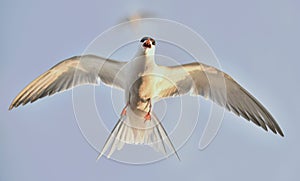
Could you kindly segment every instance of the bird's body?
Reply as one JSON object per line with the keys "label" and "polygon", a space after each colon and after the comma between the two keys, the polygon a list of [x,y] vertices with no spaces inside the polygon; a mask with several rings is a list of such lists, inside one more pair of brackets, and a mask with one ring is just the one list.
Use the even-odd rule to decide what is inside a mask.
{"label": "bird's body", "polygon": [[188,93],[192,95],[199,95],[208,98],[238,115],[250,120],[259,126],[266,130],[271,129],[274,133],[278,133],[283,137],[283,133],[273,117],[252,95],[243,88],[227,74],[213,67],[196,62],[178,66],[163,66],[155,64],[155,42],[152,38],[144,37],[141,41],[142,45],[139,49],[135,57],[129,62],[120,62],[91,55],[77,56],[63,61],[56,65],[33,81],[23,90],[19,94],[13,101],[9,109],[31,102],[43,97],[84,84],[98,84],[100,80],[108,85],[124,90],[125,96],[125,103],[123,111],[121,113],[120,118],[106,142],[98,158],[108,150],[111,144],[109,156],[116,149],[121,149],[124,144],[146,144],[154,148],[159,151],[166,153],[166,146],[177,154],[166,132],[158,119],[152,111],[153,105],[155,102],[168,97],[179,96]]}

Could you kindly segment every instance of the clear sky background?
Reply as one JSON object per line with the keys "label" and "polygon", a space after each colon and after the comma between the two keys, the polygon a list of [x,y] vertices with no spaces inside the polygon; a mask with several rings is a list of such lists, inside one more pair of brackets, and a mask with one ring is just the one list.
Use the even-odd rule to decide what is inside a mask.
{"label": "clear sky background", "polygon": [[[110,1],[106,2],[96,1],[62,1],[54,0],[46,2],[31,0],[25,1],[5,0],[0,2],[0,50],[1,54],[0,73],[0,180],[14,181],[19,180],[114,180],[181,180],[189,178],[196,180],[299,180],[300,157],[299,132],[300,123],[297,114],[300,110],[299,84],[300,78],[299,68],[300,16],[300,2],[295,0],[240,1],[236,0],[222,1],[183,1],[175,3],[174,1],[124,1],[120,2]],[[284,138],[267,132],[246,121],[227,112],[218,135],[209,147],[203,151],[198,150],[199,139],[205,123],[198,124],[190,140],[179,151],[181,162],[174,156],[156,163],[139,166],[124,164],[103,158],[98,162],[94,162],[98,153],[86,142],[78,127],[74,116],[70,91],[39,101],[35,103],[9,112],[8,108],[12,100],[25,85],[62,59],[81,54],[89,43],[97,36],[126,17],[140,11],[144,11],[155,14],[156,17],[169,19],[185,24],[201,35],[210,45],[220,61],[223,70],[232,76],[264,104],[280,124],[286,136]],[[204,108],[210,106],[204,101],[200,101]]]}

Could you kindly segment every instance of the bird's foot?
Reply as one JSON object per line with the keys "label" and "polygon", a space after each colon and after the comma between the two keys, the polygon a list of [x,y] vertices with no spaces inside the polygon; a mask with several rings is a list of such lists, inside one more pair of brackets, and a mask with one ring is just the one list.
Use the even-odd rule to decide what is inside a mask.
{"label": "bird's foot", "polygon": [[151,116],[149,111],[144,117],[145,121],[146,123],[146,121],[150,121],[151,120]]}
{"label": "bird's foot", "polygon": [[126,110],[128,106],[128,102],[125,107],[123,109],[121,113],[121,116],[125,116],[127,112],[127,110]]}
{"label": "bird's foot", "polygon": [[125,116],[127,112],[126,108],[123,108],[122,113],[121,111],[121,116]]}
{"label": "bird's foot", "polygon": [[149,110],[145,116],[144,117],[145,121],[143,122],[150,121],[151,121],[151,113],[150,115],[152,108],[151,99],[149,98],[145,101],[147,101],[146,107],[150,106],[149,107]]}

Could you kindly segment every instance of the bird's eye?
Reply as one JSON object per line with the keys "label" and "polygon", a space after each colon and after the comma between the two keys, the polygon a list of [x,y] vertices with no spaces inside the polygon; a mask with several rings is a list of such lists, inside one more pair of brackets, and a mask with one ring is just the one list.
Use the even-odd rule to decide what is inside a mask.
{"label": "bird's eye", "polygon": [[156,44],[155,40],[151,39],[153,45],[155,45]]}
{"label": "bird's eye", "polygon": [[144,37],[139,41],[142,42],[143,42],[148,39],[148,37]]}

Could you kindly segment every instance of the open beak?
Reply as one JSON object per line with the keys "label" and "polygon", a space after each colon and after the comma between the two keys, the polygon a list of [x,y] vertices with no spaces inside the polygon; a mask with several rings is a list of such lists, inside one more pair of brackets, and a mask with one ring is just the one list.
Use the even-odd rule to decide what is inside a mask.
{"label": "open beak", "polygon": [[143,47],[146,48],[151,48],[151,43],[150,39],[148,39],[143,43]]}

